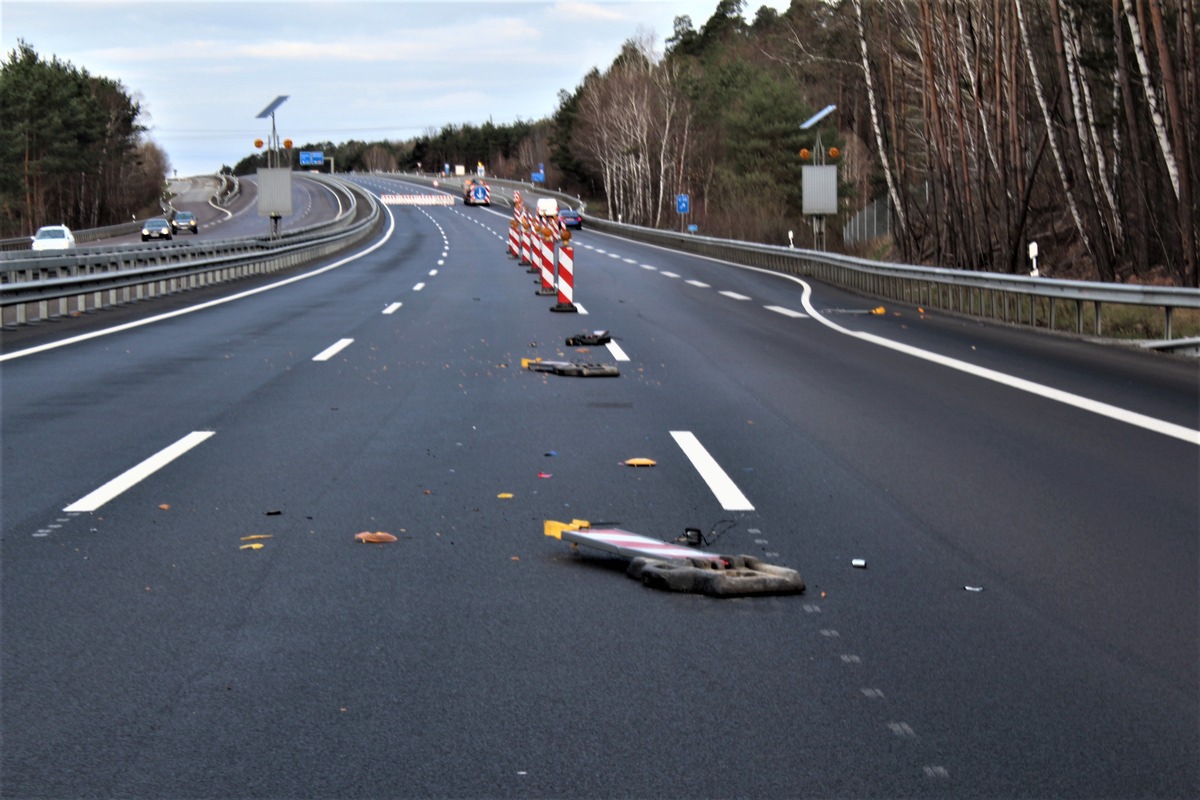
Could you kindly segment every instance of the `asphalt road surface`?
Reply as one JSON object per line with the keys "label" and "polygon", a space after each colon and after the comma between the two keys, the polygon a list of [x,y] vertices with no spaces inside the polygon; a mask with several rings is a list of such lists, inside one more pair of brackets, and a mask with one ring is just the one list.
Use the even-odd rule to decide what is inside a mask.
{"label": "asphalt road surface", "polygon": [[[578,314],[552,314],[529,273],[505,255],[506,215],[459,206],[393,206],[386,234],[359,253],[255,285],[262,292],[111,333],[106,312],[44,326],[4,342],[2,377],[2,796],[6,798],[759,798],[1180,798],[1200,795],[1200,432],[1200,378],[1195,363],[890,306],[826,287],[583,231],[574,237]],[[544,520],[604,522],[668,541],[699,527],[719,552],[748,554],[801,571],[804,594],[727,599],[654,591],[625,576],[626,560],[544,537]],[[619,378],[573,378],[520,369],[523,357],[615,364]],[[588,330],[609,330],[618,346],[578,352],[564,338]],[[703,468],[677,442],[691,434],[718,467]],[[360,531],[389,531],[396,543],[359,544]],[[375,192],[429,191],[362,177]]]}

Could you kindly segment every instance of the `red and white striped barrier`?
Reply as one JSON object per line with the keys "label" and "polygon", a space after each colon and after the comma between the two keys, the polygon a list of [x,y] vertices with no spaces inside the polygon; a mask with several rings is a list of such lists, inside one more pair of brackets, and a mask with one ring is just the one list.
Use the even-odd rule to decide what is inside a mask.
{"label": "red and white striped barrier", "polygon": [[454,204],[454,198],[449,195],[437,195],[411,194],[407,195],[393,194],[382,194],[379,199],[386,205],[419,205],[448,206]]}
{"label": "red and white striped barrier", "polygon": [[538,240],[540,251],[540,276],[541,288],[536,292],[540,295],[555,295],[554,252],[554,247],[550,232],[545,228]]}
{"label": "red and white striped barrier", "polygon": [[507,255],[511,258],[519,258],[520,254],[520,245],[518,232],[519,228],[519,222],[514,218],[510,223],[507,251]]}
{"label": "red and white striped barrier", "polygon": [[530,265],[529,272],[536,272],[537,270],[533,260],[533,251],[531,238],[531,225],[528,219],[525,219],[522,224],[521,241],[521,263]]}
{"label": "red and white striped barrier", "polygon": [[557,284],[557,304],[551,307],[551,311],[560,312],[577,312],[578,309],[573,302],[574,283],[573,268],[573,247],[569,245],[569,236],[559,249]]}

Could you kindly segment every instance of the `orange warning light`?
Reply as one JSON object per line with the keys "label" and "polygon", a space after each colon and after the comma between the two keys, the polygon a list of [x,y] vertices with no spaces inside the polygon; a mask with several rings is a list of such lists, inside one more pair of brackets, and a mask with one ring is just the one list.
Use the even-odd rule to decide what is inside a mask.
{"label": "orange warning light", "polygon": [[257,148],[262,148],[264,143],[262,139],[260,138],[254,140],[254,146]]}
{"label": "orange warning light", "polygon": [[283,140],[283,144],[286,149],[291,149],[293,145],[293,141],[289,138]]}
{"label": "orange warning light", "polygon": [[802,148],[799,152],[800,157],[804,160],[808,160],[811,156],[811,152],[806,148]]}
{"label": "orange warning light", "polygon": [[840,150],[836,147],[831,147],[828,152],[831,158],[838,158],[840,154]]}

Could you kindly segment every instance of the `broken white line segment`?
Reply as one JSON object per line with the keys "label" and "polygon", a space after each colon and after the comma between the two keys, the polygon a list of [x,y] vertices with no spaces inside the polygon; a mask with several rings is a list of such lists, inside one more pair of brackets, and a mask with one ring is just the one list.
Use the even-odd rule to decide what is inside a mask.
{"label": "broken white line segment", "polygon": [[354,341],[351,337],[340,340],[312,358],[313,361],[327,361],[330,359]]}
{"label": "broken white line segment", "polygon": [[753,511],[754,507],[693,434],[689,431],[671,431],[672,436],[712,491],[724,509],[730,511]]}
{"label": "broken white line segment", "polygon": [[616,361],[628,361],[630,360],[628,356],[616,342],[611,340],[607,343],[607,347]]}
{"label": "broken white line segment", "polygon": [[106,483],[84,497],[65,507],[63,512],[92,512],[212,436],[214,431],[197,431],[189,434],[176,442]]}
{"label": "broken white line segment", "polygon": [[387,315],[393,314],[402,307],[402,302],[396,302],[391,304],[384,309],[382,313]]}
{"label": "broken white line segment", "polygon": [[750,297],[731,291],[726,290],[724,291],[720,291],[719,294],[736,300],[747,301],[751,299]]}
{"label": "broken white line segment", "polygon": [[804,318],[809,318],[806,314],[784,307],[773,305],[764,306],[765,309],[793,318],[799,319]]}
{"label": "broken white line segment", "polygon": [[699,288],[710,288],[710,285],[701,281],[697,280],[687,280],[686,283],[692,286]]}

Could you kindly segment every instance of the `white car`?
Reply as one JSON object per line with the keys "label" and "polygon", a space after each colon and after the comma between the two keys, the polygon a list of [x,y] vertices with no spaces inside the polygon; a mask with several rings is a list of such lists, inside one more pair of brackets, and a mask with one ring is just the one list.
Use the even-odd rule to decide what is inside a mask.
{"label": "white car", "polygon": [[36,251],[72,249],[75,245],[75,239],[70,229],[63,225],[42,226],[31,239],[31,249]]}
{"label": "white car", "polygon": [[557,200],[553,198],[539,198],[536,204],[536,212],[538,217],[547,218],[553,218],[558,216],[559,210]]}

